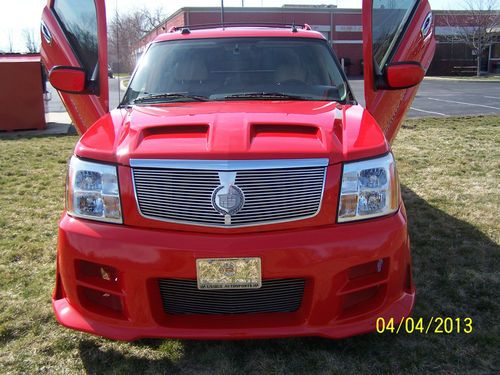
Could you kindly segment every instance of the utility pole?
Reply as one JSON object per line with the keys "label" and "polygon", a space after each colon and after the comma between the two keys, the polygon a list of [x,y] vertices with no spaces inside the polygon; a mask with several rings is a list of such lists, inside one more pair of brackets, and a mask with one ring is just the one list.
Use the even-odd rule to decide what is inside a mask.
{"label": "utility pole", "polygon": [[[119,46],[120,42],[119,37],[118,27],[116,27],[116,36],[115,34],[116,42],[116,50],[118,65],[117,63],[118,69],[116,70],[120,70],[120,53]],[[117,78],[117,84],[118,100],[119,104],[121,101],[121,97],[120,99],[121,94],[120,89],[121,91],[121,80],[119,76]],[[118,0],[115,0],[115,18],[117,21],[119,16],[118,9]],[[120,71],[117,73],[121,73]]]}
{"label": "utility pole", "polygon": [[224,28],[224,0],[221,0],[221,23]]}

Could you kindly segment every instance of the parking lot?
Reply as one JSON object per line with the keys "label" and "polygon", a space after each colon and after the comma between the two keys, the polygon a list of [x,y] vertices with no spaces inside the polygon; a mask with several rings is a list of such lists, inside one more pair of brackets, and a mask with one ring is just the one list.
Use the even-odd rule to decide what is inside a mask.
{"label": "parking lot", "polygon": [[[482,81],[482,82],[463,80],[439,79],[431,77],[425,79],[421,85],[411,108],[408,112],[408,117],[440,117],[470,115],[500,114],[500,81]],[[357,99],[364,104],[363,91],[363,80],[351,80],[350,83]]]}
{"label": "parking lot", "polygon": [[[424,80],[420,87],[411,109],[408,112],[408,117],[412,118],[421,117],[439,117],[473,115],[500,114],[500,81],[486,81],[439,79],[430,77]],[[123,97],[123,91],[119,92],[119,80],[115,78],[109,80],[110,94],[110,105],[112,109],[117,106],[119,102],[119,98]],[[65,112],[65,109],[54,89],[51,88],[52,96],[52,100],[48,104],[48,108],[49,112]],[[349,81],[357,99],[364,105],[363,90],[363,80],[359,79]]]}
{"label": "parking lot", "polygon": [[[110,108],[115,108],[119,104],[119,100],[123,97],[124,92],[123,90],[119,92],[120,83],[118,78],[109,79],[110,105]],[[51,99],[48,103],[47,110],[49,112],[66,112],[66,110],[58,95],[56,90],[47,81],[47,88],[51,95]]]}

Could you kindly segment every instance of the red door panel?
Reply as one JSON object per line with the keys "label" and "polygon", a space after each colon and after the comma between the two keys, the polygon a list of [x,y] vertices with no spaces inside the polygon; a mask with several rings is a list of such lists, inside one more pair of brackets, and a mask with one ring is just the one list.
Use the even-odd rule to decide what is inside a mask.
{"label": "red door panel", "polygon": [[393,141],[418,89],[418,85],[403,89],[392,89],[387,76],[387,66],[404,62],[419,63],[425,72],[429,66],[435,51],[434,25],[431,10],[427,0],[363,0],[362,18],[363,27],[364,84],[366,108],[375,118],[383,130],[389,142]]}
{"label": "red door panel", "polygon": [[105,4],[104,0],[49,0],[42,14],[41,37],[42,44],[41,49],[42,61],[48,71],[57,66],[79,67],[86,70],[86,92],[78,94],[59,92],[61,98],[77,129],[80,134],[84,133],[92,124],[109,111],[109,98],[107,72],[107,38]]}

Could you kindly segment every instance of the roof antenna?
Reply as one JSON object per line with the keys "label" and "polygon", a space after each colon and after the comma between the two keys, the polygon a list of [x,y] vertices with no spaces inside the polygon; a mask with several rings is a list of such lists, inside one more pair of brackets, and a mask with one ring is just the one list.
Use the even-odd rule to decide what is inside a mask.
{"label": "roof antenna", "polygon": [[221,0],[221,24],[224,29],[224,0]]}

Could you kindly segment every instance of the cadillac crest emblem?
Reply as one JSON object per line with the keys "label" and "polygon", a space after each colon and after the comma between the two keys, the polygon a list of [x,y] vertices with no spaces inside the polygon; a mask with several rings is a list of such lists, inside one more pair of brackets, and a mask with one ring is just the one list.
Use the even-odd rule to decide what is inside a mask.
{"label": "cadillac crest emblem", "polygon": [[225,224],[231,224],[231,216],[235,215],[243,208],[245,201],[245,197],[243,192],[239,187],[235,185],[236,172],[219,172],[219,179],[221,184],[213,191],[211,199],[213,208],[218,212],[225,217]]}

